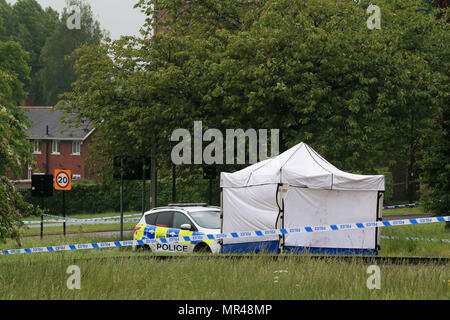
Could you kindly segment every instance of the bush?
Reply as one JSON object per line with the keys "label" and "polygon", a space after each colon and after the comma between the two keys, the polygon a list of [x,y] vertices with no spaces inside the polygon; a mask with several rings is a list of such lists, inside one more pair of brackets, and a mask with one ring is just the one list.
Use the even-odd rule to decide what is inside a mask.
{"label": "bush", "polygon": [[383,199],[385,203],[391,200],[393,195],[393,178],[392,174],[389,170],[388,168],[378,168],[380,169],[376,169],[376,173],[385,176],[385,191]]}

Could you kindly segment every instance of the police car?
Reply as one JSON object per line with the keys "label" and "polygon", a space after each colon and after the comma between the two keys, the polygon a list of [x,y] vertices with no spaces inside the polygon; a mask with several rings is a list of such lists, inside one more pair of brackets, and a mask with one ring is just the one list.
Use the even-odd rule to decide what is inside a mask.
{"label": "police car", "polygon": [[[158,207],[144,213],[144,214],[135,228],[133,236],[135,240],[177,237],[207,234],[216,234],[220,233],[221,227],[221,211],[220,207],[210,206],[202,203],[200,204],[170,204],[166,207]],[[220,245],[217,240],[204,240],[202,241],[197,241],[173,243],[164,243],[137,245],[133,245],[133,251],[140,249],[149,249],[155,252],[205,252],[220,253]]]}

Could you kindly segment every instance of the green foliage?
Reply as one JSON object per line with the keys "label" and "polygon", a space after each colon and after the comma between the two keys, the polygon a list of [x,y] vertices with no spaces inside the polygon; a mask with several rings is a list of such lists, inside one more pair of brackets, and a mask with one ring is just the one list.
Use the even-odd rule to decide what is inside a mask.
{"label": "green foliage", "polygon": [[16,106],[20,105],[25,96],[24,85],[23,83],[29,79],[30,69],[26,62],[27,56],[26,52],[21,47],[19,44],[11,40],[4,42],[0,41],[0,103],[9,109],[13,111],[17,117]]}
{"label": "green foliage", "polygon": [[90,6],[82,1],[71,0],[70,4],[79,6],[81,9],[81,25],[79,30],[75,29],[71,30],[67,28],[66,23],[70,13],[64,11],[62,15],[61,22],[47,39],[42,49],[40,56],[40,62],[43,66],[40,72],[40,78],[42,82],[43,102],[48,105],[55,105],[58,101],[58,95],[71,89],[71,85],[77,78],[73,68],[73,61],[65,57],[71,54],[74,50],[84,45],[99,44],[103,36],[99,22],[95,20]]}
{"label": "green foliage", "polygon": [[378,168],[380,169],[376,169],[376,174],[384,175],[385,179],[385,191],[384,196],[383,198],[385,203],[392,199],[393,191],[393,178],[392,173],[387,169],[389,168]]}
{"label": "green foliage", "polygon": [[[4,0],[0,0],[0,41],[5,41],[11,39],[19,43],[28,54],[27,62],[31,68],[30,78],[25,81],[25,90],[34,95],[36,105],[56,105],[58,94],[70,90],[71,83],[76,79],[71,61],[65,61],[65,55],[69,54],[75,49],[87,44],[99,43],[103,35],[100,29],[99,22],[94,19],[89,3],[79,0],[72,0],[67,3],[80,5],[82,14],[81,30],[69,30],[65,24],[69,13],[63,12],[60,18],[58,13],[49,7],[44,10],[36,0],[20,0],[10,5]],[[16,104],[22,104],[23,99]]]}
{"label": "green foliage", "polygon": [[[107,179],[102,183],[91,182],[87,181],[74,183],[71,191],[67,191],[65,195],[66,207],[66,215],[83,213],[90,214],[109,212],[120,212],[120,181],[115,180],[111,181]],[[208,181],[203,179],[201,174],[184,177],[180,177],[177,181],[177,197],[176,202],[208,202]],[[130,211],[141,212],[142,208],[142,181],[124,181],[123,204],[124,211]],[[172,182],[170,178],[163,178],[158,181],[158,193],[157,206],[163,206],[172,202]],[[62,215],[62,192],[54,190],[53,197],[45,198],[44,203],[44,208],[51,214],[58,215]],[[41,205],[41,199],[32,197],[31,190],[25,190],[23,196],[25,201],[36,206]],[[150,184],[147,180],[146,185],[145,202],[146,210],[149,210],[149,196]],[[215,183],[213,198],[215,206],[219,204],[219,199],[220,191]]]}
{"label": "green foliage", "polygon": [[[160,165],[168,167],[171,145],[169,141],[171,132],[177,128],[191,128],[194,120],[202,120],[204,128],[279,128],[281,133],[281,151],[301,141],[307,142],[342,170],[367,172],[409,158],[410,145],[417,146],[417,139],[429,125],[430,119],[438,117],[446,91],[446,75],[438,66],[447,65],[448,45],[448,28],[445,17],[437,20],[436,15],[416,11],[422,1],[377,1],[382,10],[382,30],[369,30],[366,25],[367,15],[364,7],[347,0],[334,1],[322,0],[268,0],[255,2],[225,1],[204,1],[142,0],[138,4],[149,16],[159,9],[164,16],[157,27],[165,31],[156,36],[139,39],[129,38],[84,48],[76,52],[75,68],[80,77],[66,97],[72,107],[65,107],[66,111],[75,111],[92,121],[98,130],[96,151],[104,157],[120,154],[149,154],[151,145],[157,146]],[[146,30],[149,36],[154,22],[149,18]]]}
{"label": "green foliage", "polygon": [[30,214],[33,208],[28,204],[24,202],[21,196],[14,188],[6,176],[8,170],[14,173],[19,173],[25,164],[32,160],[29,151],[31,146],[27,140],[24,129],[30,124],[17,106],[23,98],[25,93],[23,89],[23,81],[28,78],[29,68],[25,60],[27,55],[18,44],[12,41],[4,42],[0,41],[0,242],[7,238],[14,238],[18,240],[19,234],[18,229],[21,225],[21,219],[22,215]]}
{"label": "green foliage", "polygon": [[[422,191],[422,197],[425,201],[426,208],[436,215],[442,216],[449,215],[450,211],[450,141],[449,137],[450,129],[449,112],[448,105],[442,118],[434,125],[438,128],[434,130],[429,130],[422,141],[422,158],[419,164],[422,171],[421,182],[426,185]],[[450,229],[450,223],[446,223],[447,229]]]}
{"label": "green foliage", "polygon": [[22,215],[26,215],[31,214],[33,208],[28,203],[24,202],[20,194],[14,188],[6,176],[6,169],[20,170],[26,159],[30,159],[28,142],[26,141],[23,130],[23,124],[18,121],[6,108],[0,105],[0,241],[4,241],[5,238],[14,238],[18,239],[19,235],[18,229],[22,224],[21,219]]}
{"label": "green foliage", "polygon": [[[25,51],[29,54],[27,62],[31,68],[30,79],[25,82],[25,90],[34,94],[37,103],[42,103],[41,96],[41,86],[39,72],[42,66],[39,60],[40,58],[41,50],[45,43],[47,38],[53,31],[59,23],[58,13],[50,8],[43,10],[36,0],[19,0],[12,5],[8,5],[3,0],[0,6],[0,18],[3,14],[4,25],[3,32],[0,28],[0,40],[6,40],[11,39],[19,43]],[[16,105],[19,105],[23,102],[21,101]]]}

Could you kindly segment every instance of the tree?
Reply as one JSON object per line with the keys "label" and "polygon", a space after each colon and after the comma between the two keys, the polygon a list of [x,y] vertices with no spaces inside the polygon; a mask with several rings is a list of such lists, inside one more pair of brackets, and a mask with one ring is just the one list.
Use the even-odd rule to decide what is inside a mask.
{"label": "tree", "polygon": [[[438,117],[447,90],[444,73],[436,67],[444,61],[448,49],[444,41],[447,28],[445,20],[416,10],[423,3],[400,0],[376,2],[382,9],[382,30],[369,30],[366,25],[366,3],[357,5],[350,1],[306,0],[221,1],[205,0],[182,1],[162,0],[141,0],[137,5],[149,15],[142,39],[126,39],[77,50],[75,68],[80,77],[66,96],[70,106],[66,110],[76,110],[82,118],[92,120],[99,129],[101,144],[107,152],[147,152],[150,145],[158,144],[159,156],[169,164],[171,131],[178,128],[191,128],[194,120],[203,120],[203,128],[279,128],[281,132],[281,151],[301,141],[307,142],[333,163],[344,170],[370,173],[399,159],[406,160],[417,144],[417,137],[430,126],[430,120]],[[160,17],[158,28],[165,31],[154,37],[150,37],[156,16]]]}
{"label": "tree", "polygon": [[47,39],[40,55],[40,62],[43,67],[40,71],[40,76],[43,96],[42,101],[48,105],[55,105],[58,101],[58,95],[65,92],[70,91],[72,82],[76,80],[76,75],[73,69],[73,61],[70,59],[66,59],[66,56],[71,54],[74,50],[85,45],[99,44],[103,36],[99,22],[94,19],[90,5],[82,1],[76,1],[72,0],[67,3],[69,5],[75,5],[81,8],[81,29],[71,29],[67,28],[67,19],[72,14],[65,9],[62,15],[61,22],[53,33]]}
{"label": "tree", "polygon": [[0,41],[0,103],[4,106],[20,121],[24,122],[26,121],[21,111],[17,106],[21,104],[26,94],[24,88],[24,82],[29,79],[30,68],[27,63],[27,54],[18,43],[11,41],[4,42]]}
{"label": "tree", "polygon": [[25,60],[27,55],[18,44],[12,41],[4,42],[0,41],[0,240],[10,237],[18,239],[18,228],[22,224],[21,219],[23,214],[30,214],[32,211],[32,206],[24,202],[20,193],[16,191],[6,176],[7,169],[17,173],[22,169],[24,164],[31,160],[31,155],[29,151],[31,146],[27,140],[24,130],[28,124],[27,120],[17,106],[18,102],[22,100],[25,94],[22,80],[28,79],[29,68]]}
{"label": "tree", "polygon": [[[424,185],[422,192],[422,197],[425,202],[425,207],[438,216],[444,216],[449,215],[450,211],[450,113],[448,100],[441,118],[437,119],[433,122],[434,127],[426,132],[420,141],[421,145],[421,159],[419,162],[419,166],[422,172],[420,180]],[[446,229],[450,231],[450,223],[446,222]]]}
{"label": "tree", "polygon": [[33,206],[23,201],[21,194],[17,191],[6,176],[6,167],[16,171],[21,170],[24,162],[24,158],[21,151],[28,147],[28,143],[24,131],[26,125],[17,120],[9,110],[5,107],[0,105],[0,198],[0,241],[4,241],[7,238],[14,238],[19,242],[19,227],[23,224],[21,220],[24,215],[28,215],[33,213]]}
{"label": "tree", "polygon": [[0,33],[0,40],[6,40],[11,39],[19,43],[24,50],[28,52],[28,63],[31,68],[30,79],[25,82],[25,90],[34,95],[35,100],[38,104],[42,103],[41,81],[39,75],[42,66],[39,60],[42,48],[44,45],[48,36],[52,34],[58,24],[60,24],[58,17],[58,13],[50,8],[43,10],[36,0],[18,0],[15,4],[10,6],[3,0],[0,1],[0,16],[4,11],[4,31]]}

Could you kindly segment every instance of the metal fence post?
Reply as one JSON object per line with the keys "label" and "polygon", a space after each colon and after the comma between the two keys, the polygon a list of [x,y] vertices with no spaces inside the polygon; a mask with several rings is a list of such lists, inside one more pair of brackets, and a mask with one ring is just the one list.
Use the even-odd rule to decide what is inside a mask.
{"label": "metal fence post", "polygon": [[43,239],[43,216],[41,213],[41,217],[40,230],[40,239]]}

